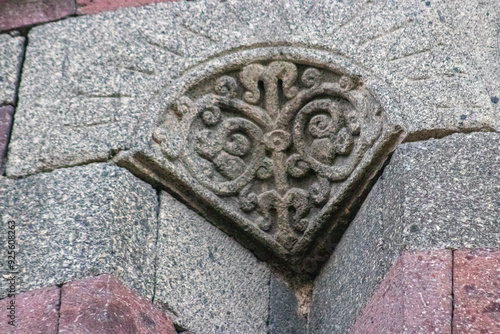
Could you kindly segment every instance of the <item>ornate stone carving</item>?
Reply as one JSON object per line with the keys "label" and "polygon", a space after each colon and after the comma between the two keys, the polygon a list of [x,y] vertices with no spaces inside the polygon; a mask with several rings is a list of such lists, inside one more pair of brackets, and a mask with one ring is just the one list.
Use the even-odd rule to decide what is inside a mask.
{"label": "ornate stone carving", "polygon": [[[241,65],[227,66],[225,70],[204,77],[196,83],[187,85],[162,114],[153,135],[153,148],[157,147],[166,160],[153,168],[147,166],[152,159],[141,158],[141,168],[146,168],[156,181],[172,188],[202,212],[212,211],[217,213],[217,218],[208,218],[215,224],[234,235],[259,253],[271,253],[274,257],[287,262],[298,271],[314,271],[310,262],[318,262],[317,253],[330,253],[332,245],[331,235],[353,207],[354,199],[360,196],[385,159],[374,158],[379,154],[386,157],[395,136],[388,135],[381,107],[369,92],[360,78],[306,62],[276,59],[249,62]],[[162,176],[158,170],[162,168],[169,171]],[[358,193],[356,186],[362,187]]]}
{"label": "ornate stone carving", "polygon": [[181,116],[189,114],[192,120],[186,145],[181,160],[194,178],[212,192],[233,205],[237,211],[287,249],[291,250],[330,198],[331,186],[348,178],[367,150],[382,133],[382,121],[380,109],[354,77],[339,76],[319,68],[297,64],[287,61],[270,61],[250,64],[233,73],[221,75],[207,85],[208,90],[202,94],[195,90],[182,96],[173,109]]}

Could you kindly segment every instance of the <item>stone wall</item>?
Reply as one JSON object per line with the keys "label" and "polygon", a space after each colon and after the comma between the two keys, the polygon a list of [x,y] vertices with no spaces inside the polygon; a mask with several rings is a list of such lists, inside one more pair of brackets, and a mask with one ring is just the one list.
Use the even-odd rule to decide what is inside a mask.
{"label": "stone wall", "polygon": [[[270,334],[391,333],[490,333],[500,332],[500,149],[499,11],[495,1],[246,1],[127,1],[82,0],[8,1],[0,1],[0,250],[0,303],[5,311],[15,301],[17,332],[80,333],[266,333]],[[1,331],[13,329],[2,316]],[[9,262],[8,250],[15,250],[16,262]]]}
{"label": "stone wall", "polygon": [[[465,333],[494,327],[497,322],[495,313],[484,312],[473,321],[464,309],[467,298],[474,298],[475,288],[466,287],[466,280],[477,281],[477,285],[490,284],[498,280],[495,258],[500,238],[498,223],[500,212],[498,197],[500,193],[500,152],[498,144],[500,137],[497,133],[455,134],[442,139],[403,144],[394,154],[391,161],[369,195],[327,264],[316,279],[309,328],[312,333],[348,332],[350,327],[354,333],[370,332],[370,328],[376,328],[375,332],[452,332]],[[482,296],[480,301],[485,305],[496,305],[498,288],[486,288],[490,297]],[[482,275],[468,263],[477,257],[477,266],[483,258],[489,269]],[[471,313],[477,307],[469,304]]]}

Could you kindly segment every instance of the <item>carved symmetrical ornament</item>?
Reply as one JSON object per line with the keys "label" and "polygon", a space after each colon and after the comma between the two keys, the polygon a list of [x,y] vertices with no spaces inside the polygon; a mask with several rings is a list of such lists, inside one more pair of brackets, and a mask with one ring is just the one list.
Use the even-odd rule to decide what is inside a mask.
{"label": "carved symmetrical ornament", "polygon": [[[318,253],[331,251],[332,244],[331,237],[349,214],[355,202],[385,160],[378,157],[387,150],[388,142],[394,142],[394,135],[384,135],[384,119],[381,108],[359,78],[303,63],[281,60],[270,60],[249,63],[206,78],[185,90],[164,113],[153,136],[154,144],[165,158],[165,162],[157,161],[156,167],[150,168],[143,157],[141,164],[162,183],[177,192],[200,211],[205,212],[210,220],[261,254],[266,253],[300,271],[315,271]],[[165,175],[157,171],[168,162]]]}

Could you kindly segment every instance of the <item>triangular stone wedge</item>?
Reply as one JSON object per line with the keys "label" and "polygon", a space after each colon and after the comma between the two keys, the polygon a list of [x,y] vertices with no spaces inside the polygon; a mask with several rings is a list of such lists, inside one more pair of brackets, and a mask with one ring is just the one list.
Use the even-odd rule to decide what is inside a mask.
{"label": "triangular stone wedge", "polygon": [[169,87],[151,112],[155,118],[150,142],[145,148],[119,153],[116,162],[152,183],[171,190],[211,222],[252,250],[261,259],[284,265],[296,272],[314,274],[328,257],[390,154],[401,140],[403,129],[388,122],[381,99],[369,89],[366,82],[375,80],[340,57],[291,47],[257,49],[215,59],[189,72]]}

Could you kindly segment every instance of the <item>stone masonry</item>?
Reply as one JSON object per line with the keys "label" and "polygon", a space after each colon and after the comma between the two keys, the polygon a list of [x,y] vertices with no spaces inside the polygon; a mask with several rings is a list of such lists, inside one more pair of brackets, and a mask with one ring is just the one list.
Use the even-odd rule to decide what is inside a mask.
{"label": "stone masonry", "polygon": [[332,0],[207,0],[187,1],[147,0],[0,0],[0,307],[0,331],[7,333],[150,333],[248,334],[493,333],[500,332],[500,11],[496,0],[446,1]]}

